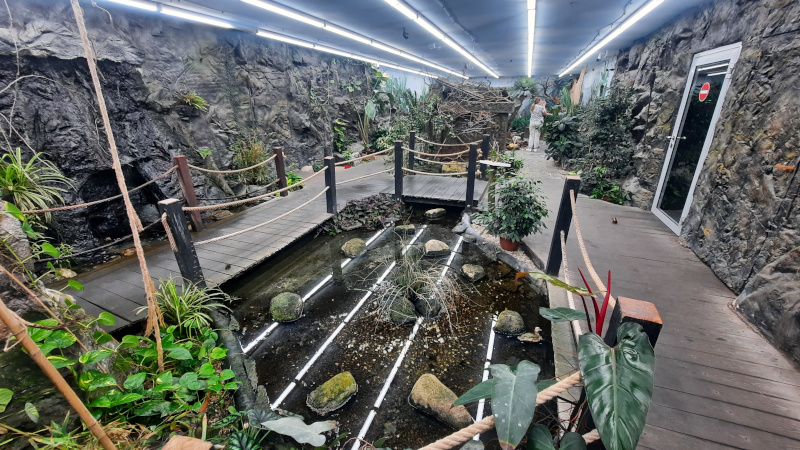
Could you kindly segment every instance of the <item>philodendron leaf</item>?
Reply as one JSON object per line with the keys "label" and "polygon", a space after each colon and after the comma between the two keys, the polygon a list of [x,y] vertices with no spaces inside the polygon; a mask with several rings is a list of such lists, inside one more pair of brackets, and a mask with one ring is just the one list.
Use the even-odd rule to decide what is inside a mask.
{"label": "philodendron leaf", "polygon": [[525,435],[527,429],[533,418],[537,393],[536,381],[540,370],[539,366],[529,361],[523,360],[514,369],[502,364],[494,364],[489,367],[493,375],[492,406],[496,428],[501,447],[505,450],[513,450],[520,442]]}
{"label": "philodendron leaf", "polygon": [[553,439],[549,430],[547,427],[541,424],[535,424],[530,428],[526,445],[526,450],[555,450],[553,443]]}
{"label": "philodendron leaf", "polygon": [[7,406],[10,402],[13,396],[13,392],[9,389],[5,388],[0,388],[0,413],[4,412]]}
{"label": "philodendron leaf", "polygon": [[480,383],[465,393],[454,402],[455,406],[463,405],[483,399],[491,397],[493,386],[493,379],[489,379]]}
{"label": "philodendron leaf", "polygon": [[39,419],[39,413],[37,408],[31,403],[26,403],[24,407],[24,411],[29,418],[29,419],[35,423],[38,423]]}
{"label": "philodendron leaf", "polygon": [[292,438],[300,444],[309,444],[316,447],[324,445],[326,440],[325,436],[321,434],[338,428],[338,423],[333,421],[323,421],[317,422],[307,425],[300,419],[295,417],[285,417],[278,420],[263,422],[262,426],[267,429]]}
{"label": "philodendron leaf", "polygon": [[566,307],[562,307],[550,308],[540,307],[539,312],[542,317],[554,323],[578,320],[586,320],[587,318],[585,312]]}
{"label": "philodendron leaf", "polygon": [[617,331],[617,345],[613,348],[608,347],[597,334],[591,333],[582,335],[579,341],[578,356],[590,409],[603,443],[609,450],[629,450],[635,448],[642,432],[653,392],[655,359],[653,349],[646,334],[638,323],[623,323]]}
{"label": "philodendron leaf", "polygon": [[531,272],[527,275],[535,279],[542,279],[553,285],[564,289],[577,295],[584,296],[591,296],[591,293],[587,289],[575,286],[570,285],[559,279],[553,276],[547,274],[543,272]]}
{"label": "philodendron leaf", "polygon": [[561,438],[559,450],[586,450],[587,446],[586,442],[584,438],[581,434],[574,432],[568,432]]}

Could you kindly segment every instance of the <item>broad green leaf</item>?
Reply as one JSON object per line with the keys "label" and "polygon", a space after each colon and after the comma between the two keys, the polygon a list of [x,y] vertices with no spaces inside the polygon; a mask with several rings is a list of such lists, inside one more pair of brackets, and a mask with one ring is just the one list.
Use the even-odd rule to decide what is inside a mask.
{"label": "broad green leaf", "polygon": [[0,413],[4,412],[7,406],[10,402],[13,396],[13,392],[9,389],[5,388],[0,388]]}
{"label": "broad green leaf", "polygon": [[41,235],[41,233],[35,231],[31,225],[27,222],[23,222],[21,227],[22,231],[26,234],[28,238],[33,239],[38,239]]}
{"label": "broad green leaf", "polygon": [[578,351],[579,364],[584,380],[589,406],[597,428],[604,445],[610,450],[623,450],[635,448],[643,429],[653,391],[655,359],[653,350],[648,338],[638,323],[623,323],[617,331],[617,345],[613,348],[607,346],[601,337],[593,333],[584,334],[580,337]]}
{"label": "broad green leaf", "polygon": [[253,409],[248,411],[247,412],[248,422],[250,426],[263,429],[262,423],[281,419],[281,416],[273,411],[266,411],[259,409]]}
{"label": "broad green leaf", "polygon": [[216,347],[211,351],[210,358],[210,359],[215,360],[219,360],[224,358],[227,354],[228,350],[223,348],[217,347]]}
{"label": "broad green leaf", "polygon": [[130,335],[125,335],[122,340],[120,344],[120,347],[125,348],[133,348],[138,347],[140,342],[140,338],[138,336]]}
{"label": "broad green leaf", "polygon": [[575,286],[570,285],[557,278],[553,276],[548,275],[543,272],[531,272],[527,275],[535,279],[542,279],[553,285],[564,289],[577,295],[584,296],[592,296],[587,289]]}
{"label": "broad green leaf", "polygon": [[63,330],[56,330],[49,336],[45,339],[44,343],[53,345],[56,348],[66,348],[70,346],[76,342],[76,338],[71,334]]}
{"label": "broad green leaf", "polygon": [[533,418],[537,392],[536,381],[540,370],[539,366],[529,361],[523,360],[514,369],[502,364],[494,364],[489,367],[493,375],[492,406],[498,437],[501,447],[505,450],[513,450],[523,438]]}
{"label": "broad green leaf", "polygon": [[584,438],[581,434],[574,432],[568,432],[561,438],[560,445],[560,450],[586,450],[587,446],[586,442]]}
{"label": "broad green leaf", "polygon": [[43,251],[49,255],[56,258],[60,256],[60,253],[58,249],[57,249],[51,244],[47,242],[43,242],[41,245]]}
{"label": "broad green leaf", "polygon": [[134,389],[143,385],[146,378],[146,372],[140,372],[129,376],[125,381],[123,385],[124,389],[129,390]]}
{"label": "broad green leaf", "polygon": [[101,345],[108,342],[112,340],[113,338],[110,334],[105,332],[101,330],[97,330],[93,335],[93,337],[95,341],[98,345]]}
{"label": "broad green leaf", "polygon": [[173,376],[172,371],[167,371],[160,374],[158,375],[155,381],[155,384],[172,384]]}
{"label": "broad green leaf", "polygon": [[68,282],[68,287],[75,290],[82,291],[84,290],[84,286],[81,283],[76,280],[72,279],[71,278]]}
{"label": "broad green leaf", "polygon": [[231,381],[233,382],[225,383],[223,386],[224,389],[231,390],[236,390],[243,383],[240,381]]}
{"label": "broad green leaf", "polygon": [[110,356],[113,352],[108,349],[102,349],[98,350],[91,350],[79,356],[79,360],[81,364],[88,365],[96,363]]}
{"label": "broad green leaf", "polygon": [[260,450],[261,446],[256,439],[245,431],[234,431],[227,439],[225,448],[229,450]]}
{"label": "broad green leaf", "polygon": [[292,438],[300,444],[309,444],[316,447],[324,445],[326,441],[324,433],[337,428],[338,424],[333,421],[323,421],[317,422],[307,425],[299,418],[295,417],[285,417],[277,420],[263,422],[262,426],[267,429]]}
{"label": "broad green leaf", "polygon": [[463,405],[483,399],[492,397],[493,379],[487,379],[472,388],[460,397],[453,404],[457,406]]}
{"label": "broad green leaf", "polygon": [[[41,328],[28,327],[28,333],[31,339],[35,342],[39,342],[43,341],[55,331]],[[58,322],[54,319],[46,319],[35,322],[38,326],[39,325],[50,327],[54,327],[58,326]]]}
{"label": "broad green leaf", "polygon": [[[88,407],[93,408],[108,408],[112,406],[112,402],[110,393],[99,397],[87,405]],[[111,391],[114,392],[119,392],[117,391]]]}
{"label": "broad green leaf", "polygon": [[176,411],[180,408],[180,404],[163,400],[150,400],[141,404],[139,408],[135,409],[134,413],[139,416],[161,415],[163,417],[168,415]]}
{"label": "broad green leaf", "polygon": [[38,423],[39,419],[39,413],[36,407],[31,403],[26,403],[24,407],[24,410],[29,419],[35,423]]}
{"label": "broad green leaf", "polygon": [[530,428],[526,445],[526,450],[555,450],[553,443],[553,438],[548,428],[541,424],[535,424]]}
{"label": "broad green leaf", "polygon": [[100,313],[97,319],[97,323],[104,326],[110,326],[114,325],[115,321],[115,317],[110,313],[105,311]]}
{"label": "broad green leaf", "polygon": [[185,348],[179,346],[175,346],[168,351],[167,356],[172,359],[177,360],[188,360],[192,359],[191,353]]}
{"label": "broad green leaf", "polygon": [[112,402],[112,407],[118,406],[124,404],[139,400],[144,397],[140,394],[136,393],[126,393],[115,397]]}
{"label": "broad green leaf", "polygon": [[578,320],[586,320],[587,318],[585,312],[566,307],[562,307],[550,308],[540,307],[539,312],[542,317],[554,323]]}
{"label": "broad green leaf", "polygon": [[221,372],[220,376],[220,380],[223,381],[230,379],[235,377],[235,373],[230,369],[225,369]]}
{"label": "broad green leaf", "polygon": [[185,374],[180,378],[179,385],[191,390],[200,390],[207,386],[207,383],[203,381],[198,379],[197,373],[190,372]]}
{"label": "broad green leaf", "polygon": [[55,355],[50,355],[46,357],[57,370],[64,367],[68,367],[74,365],[78,363],[78,361],[61,356]]}
{"label": "broad green leaf", "polygon": [[214,375],[216,371],[215,370],[214,366],[210,363],[204,363],[199,369],[197,375],[206,378]]}
{"label": "broad green leaf", "polygon": [[5,206],[6,212],[7,213],[19,220],[23,222],[25,221],[25,217],[22,213],[19,208],[17,208],[14,204],[7,202],[5,202]]}
{"label": "broad green leaf", "polygon": [[97,370],[91,370],[82,372],[79,378],[79,386],[85,391],[90,392],[102,387],[115,386],[116,382],[113,376],[114,375],[103,373]]}

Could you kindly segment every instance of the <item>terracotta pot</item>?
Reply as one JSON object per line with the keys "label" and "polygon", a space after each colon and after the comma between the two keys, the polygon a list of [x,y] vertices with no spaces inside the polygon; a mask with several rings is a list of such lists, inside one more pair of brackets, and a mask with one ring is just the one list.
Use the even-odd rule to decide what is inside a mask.
{"label": "terracotta pot", "polygon": [[510,251],[516,251],[518,248],[519,244],[520,243],[516,241],[512,241],[502,237],[499,238],[500,242],[500,245],[503,250]]}

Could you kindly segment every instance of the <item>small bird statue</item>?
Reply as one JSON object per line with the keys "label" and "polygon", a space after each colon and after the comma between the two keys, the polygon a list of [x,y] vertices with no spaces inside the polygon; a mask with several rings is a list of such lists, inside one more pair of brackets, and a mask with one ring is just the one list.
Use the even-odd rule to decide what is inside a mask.
{"label": "small bird statue", "polygon": [[522,342],[535,343],[541,342],[543,339],[540,333],[542,331],[540,327],[535,327],[535,328],[533,333],[528,332],[518,336],[518,340]]}

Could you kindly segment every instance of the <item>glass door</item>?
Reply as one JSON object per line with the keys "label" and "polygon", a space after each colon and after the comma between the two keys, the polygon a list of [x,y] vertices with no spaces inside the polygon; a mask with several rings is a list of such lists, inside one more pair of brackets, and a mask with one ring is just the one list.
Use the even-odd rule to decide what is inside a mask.
{"label": "glass door", "polygon": [[742,44],[735,44],[695,55],[676,122],[671,136],[666,159],[662,171],[652,209],[659,218],[678,235],[682,222],[689,210],[695,186],[713,137],[714,128],[730,81],[730,77]]}

